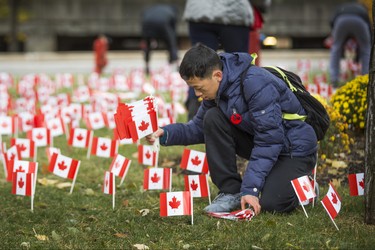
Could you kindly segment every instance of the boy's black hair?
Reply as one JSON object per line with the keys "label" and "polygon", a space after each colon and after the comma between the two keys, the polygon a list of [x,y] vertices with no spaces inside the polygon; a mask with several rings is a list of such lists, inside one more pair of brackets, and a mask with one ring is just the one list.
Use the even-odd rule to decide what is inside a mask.
{"label": "boy's black hair", "polygon": [[202,44],[198,43],[198,44],[189,49],[184,56],[180,65],[179,70],[180,75],[185,81],[192,78],[196,77],[201,78],[206,78],[210,76],[214,69],[218,69],[222,70],[222,62],[220,58],[216,52],[210,48]]}

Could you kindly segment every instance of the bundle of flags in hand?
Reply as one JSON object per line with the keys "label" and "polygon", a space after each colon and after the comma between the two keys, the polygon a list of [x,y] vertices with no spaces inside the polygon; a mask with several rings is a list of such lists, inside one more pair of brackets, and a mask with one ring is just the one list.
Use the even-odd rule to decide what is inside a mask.
{"label": "bundle of flags in hand", "polygon": [[117,130],[119,138],[122,139],[126,138],[131,139],[135,142],[140,139],[154,132],[158,129],[157,114],[157,107],[154,101],[154,97],[148,96],[142,100],[131,103],[130,104],[120,103],[117,108],[117,111],[114,115]]}

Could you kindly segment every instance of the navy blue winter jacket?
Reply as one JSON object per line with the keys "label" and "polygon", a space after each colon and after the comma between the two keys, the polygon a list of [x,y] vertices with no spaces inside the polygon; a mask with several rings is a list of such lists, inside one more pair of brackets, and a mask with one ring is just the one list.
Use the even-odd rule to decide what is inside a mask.
{"label": "navy blue winter jacket", "polygon": [[236,126],[242,130],[254,136],[254,146],[252,150],[248,165],[243,177],[241,191],[243,195],[247,194],[258,196],[263,187],[266,178],[280,155],[295,157],[304,157],[316,153],[317,147],[317,139],[313,128],[308,124],[299,120],[288,121],[282,119],[282,113],[287,113],[304,115],[306,114],[298,100],[284,82],[261,67],[253,66],[248,69],[244,82],[243,96],[240,85],[241,75],[253,59],[248,53],[223,53],[219,55],[223,63],[223,77],[218,90],[216,100],[203,101],[195,117],[186,124],[173,124],[164,127],[166,139],[163,145],[187,145],[204,143],[203,122],[206,111],[215,106],[219,107],[229,120],[234,110],[242,116],[242,122]]}

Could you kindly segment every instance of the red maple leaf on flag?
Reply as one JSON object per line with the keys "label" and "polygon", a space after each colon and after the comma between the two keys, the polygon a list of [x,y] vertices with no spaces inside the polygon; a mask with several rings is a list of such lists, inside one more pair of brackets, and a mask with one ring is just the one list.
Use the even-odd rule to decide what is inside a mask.
{"label": "red maple leaf on flag", "polygon": [[303,189],[307,192],[311,191],[310,190],[309,187],[306,182],[304,182],[302,188],[303,186]]}
{"label": "red maple leaf on flag", "polygon": [[153,173],[155,174],[151,177],[151,181],[154,183],[155,183],[159,182],[160,178],[157,174],[158,173]]}
{"label": "red maple leaf on flag", "polygon": [[138,127],[140,131],[144,131],[147,130],[147,129],[149,125],[148,121],[146,124],[146,122],[142,120],[141,125]]}
{"label": "red maple leaf on flag", "polygon": [[23,144],[19,144],[17,145],[20,151],[25,151],[27,149],[25,145]]}
{"label": "red maple leaf on flag", "polygon": [[76,139],[80,141],[84,139],[84,137],[80,134],[79,135],[78,134],[76,138],[78,138]]}
{"label": "red maple leaf on flag", "polygon": [[193,159],[191,159],[192,164],[198,166],[201,162],[201,161],[198,156],[194,156],[196,157]]}
{"label": "red maple leaf on flag", "polygon": [[362,179],[359,183],[359,184],[364,190],[364,178],[362,178]]}
{"label": "red maple leaf on flag", "polygon": [[117,168],[121,166],[120,161],[116,161],[115,166],[115,168]]}
{"label": "red maple leaf on flag", "polygon": [[5,122],[4,122],[0,125],[4,128],[5,128],[9,125]]}
{"label": "red maple leaf on flag", "polygon": [[335,204],[337,204],[337,198],[336,194],[332,193],[331,192],[332,198],[332,202]]}
{"label": "red maple leaf on flag", "polygon": [[35,137],[39,140],[43,139],[43,135],[39,133],[39,134]]}
{"label": "red maple leaf on flag", "polygon": [[25,122],[27,126],[28,125],[33,125],[33,120],[30,119]]}
{"label": "red maple leaf on flag", "polygon": [[149,151],[147,151],[145,155],[147,159],[150,159],[151,155]]}
{"label": "red maple leaf on flag", "polygon": [[95,118],[94,121],[94,123],[97,123],[101,120],[99,118]]}
{"label": "red maple leaf on flag", "polygon": [[108,148],[104,142],[101,146],[100,145],[101,150],[106,151]]}
{"label": "red maple leaf on flag", "polygon": [[108,185],[108,179],[106,179],[105,184],[107,188]]}
{"label": "red maple leaf on flag", "polygon": [[10,160],[14,160],[16,155],[13,153],[11,153]]}
{"label": "red maple leaf on flag", "polygon": [[176,200],[178,199],[174,196],[172,199],[173,200],[169,202],[170,207],[173,209],[177,209],[180,205],[181,202]]}
{"label": "red maple leaf on flag", "polygon": [[54,130],[58,128],[58,125],[57,124],[53,124],[52,129]]}
{"label": "red maple leaf on flag", "polygon": [[75,107],[73,110],[73,113],[77,113],[78,111]]}
{"label": "red maple leaf on flag", "polygon": [[17,168],[16,171],[17,172],[24,172],[23,168],[21,167],[23,166],[19,166],[18,170]]}
{"label": "red maple leaf on flag", "polygon": [[22,176],[18,182],[19,187],[22,188],[23,188],[24,184],[24,182],[22,178]]}
{"label": "red maple leaf on flag", "polygon": [[196,181],[192,180],[192,182],[190,186],[191,186],[192,190],[195,190],[193,191],[197,190],[198,186],[198,184],[194,182]]}
{"label": "red maple leaf on flag", "polygon": [[63,161],[59,163],[58,164],[58,168],[61,170],[65,170],[67,167],[68,166],[64,164],[64,161]]}

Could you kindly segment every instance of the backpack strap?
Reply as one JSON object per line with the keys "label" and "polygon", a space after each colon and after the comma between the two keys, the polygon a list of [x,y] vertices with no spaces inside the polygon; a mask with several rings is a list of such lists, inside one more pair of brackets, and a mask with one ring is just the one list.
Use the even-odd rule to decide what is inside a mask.
{"label": "backpack strap", "polygon": [[282,118],[286,120],[300,120],[305,121],[307,117],[306,115],[301,115],[294,113],[296,114],[286,113],[283,112],[282,114]]}
{"label": "backpack strap", "polygon": [[266,68],[271,68],[277,71],[282,77],[284,81],[285,82],[286,82],[291,90],[292,91],[294,92],[297,91],[297,88],[294,87],[289,80],[285,73],[277,67],[273,66],[266,66]]}
{"label": "backpack strap", "polygon": [[[284,72],[277,67],[273,66],[266,66],[266,68],[271,68],[278,72],[282,77],[283,81],[287,84],[292,92],[296,92],[297,90],[297,88],[292,85],[287,76]],[[299,120],[306,121],[304,120],[308,117],[305,115],[301,115],[294,113],[295,114],[289,113],[284,113],[283,111],[282,116],[282,118],[286,120]]]}

